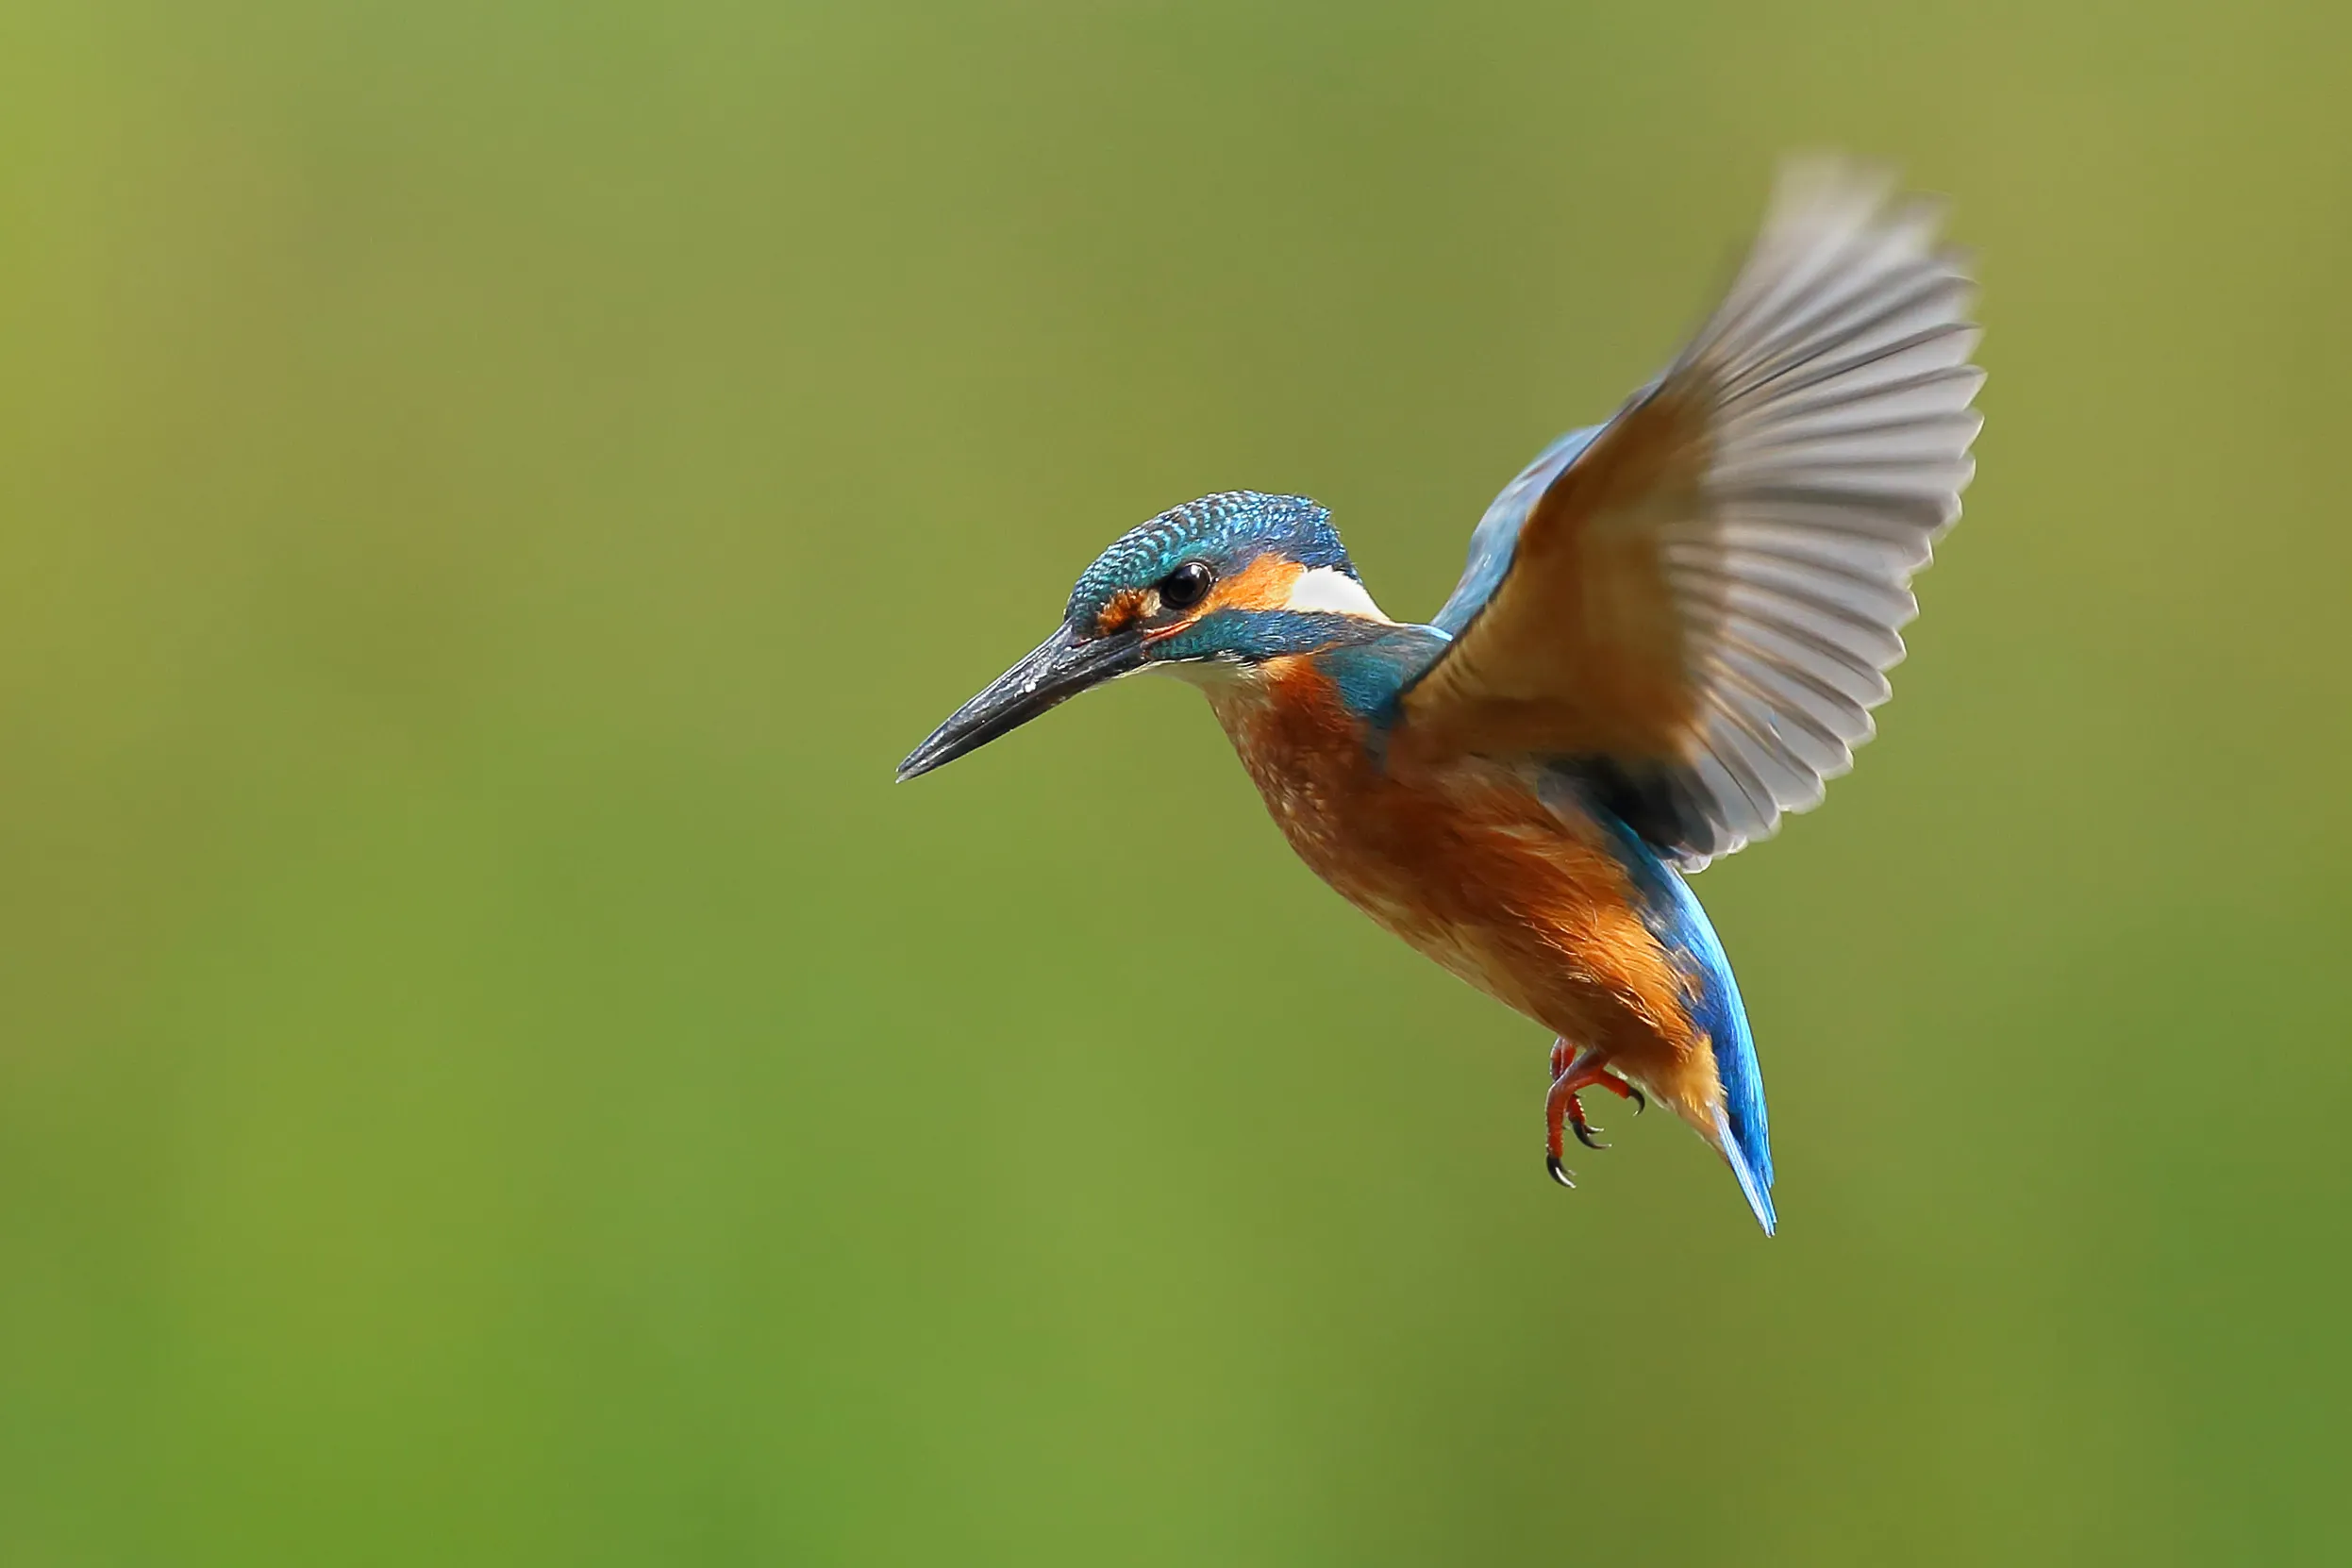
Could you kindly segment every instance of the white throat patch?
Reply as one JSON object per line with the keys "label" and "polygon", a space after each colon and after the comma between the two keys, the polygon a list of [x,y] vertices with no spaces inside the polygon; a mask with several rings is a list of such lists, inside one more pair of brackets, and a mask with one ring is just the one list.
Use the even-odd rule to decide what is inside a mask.
{"label": "white throat patch", "polygon": [[1283,608],[1293,611],[1340,613],[1388,623],[1388,619],[1358,579],[1335,568],[1324,567],[1303,572],[1292,584]]}

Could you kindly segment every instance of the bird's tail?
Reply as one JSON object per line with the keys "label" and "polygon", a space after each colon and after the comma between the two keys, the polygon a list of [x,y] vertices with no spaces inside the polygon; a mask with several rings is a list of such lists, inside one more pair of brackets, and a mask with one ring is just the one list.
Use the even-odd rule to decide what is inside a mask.
{"label": "bird's tail", "polygon": [[1777,1218],[1771,1195],[1774,1176],[1765,1097],[1760,1064],[1745,1011],[1728,959],[1704,910],[1674,868],[1661,866],[1665,938],[1683,957],[1697,983],[1692,1008],[1693,1021],[1709,1038],[1722,1094],[1710,1138],[1729,1164],[1766,1235],[1776,1231]]}
{"label": "bird's tail", "polygon": [[1727,962],[1723,962],[1717,946],[1717,962],[1709,968],[1698,1010],[1709,1032],[1722,1090],[1722,1103],[1717,1113],[1716,1141],[1767,1236],[1776,1230],[1777,1218],[1770,1192],[1774,1178],[1767,1111],[1760,1066],[1744,1011]]}
{"label": "bird's tail", "polygon": [[1678,871],[1618,819],[1601,812],[1595,818],[1615,833],[1642,900],[1643,919],[1695,984],[1691,1005],[1692,1023],[1708,1038],[1721,1094],[1710,1126],[1703,1104],[1682,1103],[1676,1108],[1726,1159],[1763,1230],[1771,1236],[1777,1223],[1771,1193],[1774,1173],[1761,1074],[1745,1010],[1727,958],[1709,918]]}
{"label": "bird's tail", "polygon": [[[1745,1143],[1728,1109],[1719,1113],[1717,1141],[1759,1222],[1768,1237],[1776,1232],[1777,1217],[1770,1192],[1771,1176],[1768,1151],[1759,1146]],[[1764,1161],[1760,1166],[1747,1151],[1754,1145]],[[1761,1099],[1756,1105],[1760,1114]]]}

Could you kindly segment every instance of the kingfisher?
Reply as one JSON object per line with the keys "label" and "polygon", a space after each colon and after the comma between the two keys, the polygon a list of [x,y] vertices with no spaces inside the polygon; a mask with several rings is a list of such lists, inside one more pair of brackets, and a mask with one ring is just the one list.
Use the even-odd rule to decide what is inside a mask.
{"label": "kingfisher", "polygon": [[1685,877],[1816,805],[1868,737],[1916,605],[1910,583],[1958,515],[1980,424],[1967,258],[1941,240],[1942,204],[1900,193],[1884,171],[1840,158],[1786,164],[1755,240],[1719,306],[1666,370],[1602,424],[1560,436],[1500,492],[1475,529],[1460,583],[1427,623],[1392,619],[1366,591],[1324,507],[1303,496],[1233,490],[1177,506],[1124,533],[1079,576],[1055,632],[949,718],[897,768],[902,782],[967,754],[1086,690],[1140,671],[1167,671],[1199,687],[1293,851],[1340,893],[1416,950],[1550,1032],[1544,1167],[1566,1187],[1562,1129],[1601,1149],[1579,1097],[1591,1091],[1668,1107],[1721,1155],[1767,1236],[1777,1227],[1766,1099],[1751,1027],[1725,950]]}

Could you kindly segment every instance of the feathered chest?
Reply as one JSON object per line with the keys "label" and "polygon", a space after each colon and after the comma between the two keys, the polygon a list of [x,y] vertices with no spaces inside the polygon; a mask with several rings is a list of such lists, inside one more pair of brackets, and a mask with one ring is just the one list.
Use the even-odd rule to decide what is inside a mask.
{"label": "feathered chest", "polygon": [[1438,768],[1394,771],[1376,737],[1308,660],[1276,660],[1209,692],[1214,709],[1284,836],[1310,869],[1382,925],[1474,986],[1555,1028],[1592,1036],[1638,1020],[1645,1030],[1670,1029],[1682,981],[1642,921],[1624,868],[1596,830],[1546,806],[1521,773],[1475,759],[1457,759]]}
{"label": "feathered chest", "polygon": [[1274,660],[1209,689],[1210,704],[1275,820],[1295,850],[1314,870],[1352,897],[1366,881],[1393,852],[1399,802],[1381,766],[1369,727],[1347,709],[1332,684],[1305,659]]}

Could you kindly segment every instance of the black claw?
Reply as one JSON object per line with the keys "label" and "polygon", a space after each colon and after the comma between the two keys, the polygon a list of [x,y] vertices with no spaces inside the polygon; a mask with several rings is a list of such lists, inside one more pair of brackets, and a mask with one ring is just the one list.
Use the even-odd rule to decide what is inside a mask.
{"label": "black claw", "polygon": [[1572,1129],[1579,1142],[1588,1148],[1595,1151],[1606,1150],[1611,1145],[1596,1141],[1594,1135],[1605,1130],[1580,1122],[1572,1123]]}
{"label": "black claw", "polygon": [[1641,1114],[1646,1108],[1647,1102],[1645,1097],[1638,1088],[1628,1084],[1627,1088],[1637,1115]]}
{"label": "black claw", "polygon": [[1572,1178],[1572,1174],[1566,1170],[1558,1157],[1547,1155],[1545,1161],[1547,1172],[1551,1178],[1563,1187],[1574,1190],[1576,1184]]}

